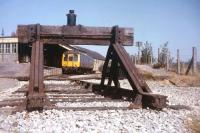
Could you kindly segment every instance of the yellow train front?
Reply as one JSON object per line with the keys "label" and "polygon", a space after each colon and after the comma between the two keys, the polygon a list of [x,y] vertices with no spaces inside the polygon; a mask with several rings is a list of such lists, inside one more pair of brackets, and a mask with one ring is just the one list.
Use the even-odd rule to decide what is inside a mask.
{"label": "yellow train front", "polygon": [[63,52],[62,59],[62,67],[63,73],[76,73],[80,74],[87,73],[91,73],[93,69],[94,63],[94,59],[86,54],[84,53],[83,53],[76,51],[68,51],[64,53]]}

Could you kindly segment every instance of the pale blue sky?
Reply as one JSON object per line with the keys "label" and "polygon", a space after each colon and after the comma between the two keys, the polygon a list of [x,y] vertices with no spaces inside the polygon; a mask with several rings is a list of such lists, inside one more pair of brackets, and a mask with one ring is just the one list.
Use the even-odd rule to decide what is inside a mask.
{"label": "pale blue sky", "polygon": [[[0,28],[5,30],[5,35],[10,35],[11,32],[16,30],[17,24],[26,24],[39,23],[45,25],[62,25],[66,24],[66,18],[65,14],[67,13],[69,9],[74,9],[77,16],[77,24],[80,24],[88,26],[109,26],[118,25],[122,27],[133,27],[135,31],[135,41],[145,41],[147,40],[152,43],[153,48],[155,56],[157,56],[157,49],[159,46],[169,40],[169,46],[173,56],[175,55],[176,49],[179,48],[182,59],[187,59],[191,57],[192,46],[196,46],[198,49],[200,51],[200,0],[0,0]],[[107,49],[105,47],[87,46],[83,46],[95,50],[105,55]],[[135,54],[137,49],[136,47],[130,47],[126,50],[131,54]],[[200,52],[199,53],[198,58],[199,58]]]}

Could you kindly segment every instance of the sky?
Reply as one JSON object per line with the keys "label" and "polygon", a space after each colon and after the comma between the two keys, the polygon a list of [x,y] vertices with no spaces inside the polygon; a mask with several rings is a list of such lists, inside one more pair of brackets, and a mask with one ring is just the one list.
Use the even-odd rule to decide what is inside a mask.
{"label": "sky", "polygon": [[[74,9],[77,16],[77,24],[88,26],[107,26],[111,27],[118,24],[121,27],[130,27],[134,28],[134,34],[135,42],[140,41],[144,42],[147,41],[151,43],[153,48],[154,56],[157,57],[157,51],[158,47],[168,41],[171,54],[174,58],[176,55],[176,50],[180,48],[180,55],[182,60],[188,60],[191,58],[192,48],[194,45],[200,51],[200,4],[200,0],[0,0],[0,29],[4,29],[6,37],[16,30],[18,24],[32,24],[39,23],[43,25],[65,25],[67,20],[66,15],[70,9]],[[106,56],[107,47],[99,46],[82,46],[97,51]],[[136,54],[138,50],[136,46],[125,47],[129,54]],[[198,59],[200,62],[200,53],[198,51]]]}

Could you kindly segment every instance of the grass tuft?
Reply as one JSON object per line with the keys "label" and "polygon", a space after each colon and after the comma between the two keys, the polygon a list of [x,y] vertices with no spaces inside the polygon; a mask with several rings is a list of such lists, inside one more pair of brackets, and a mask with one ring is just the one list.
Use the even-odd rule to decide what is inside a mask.
{"label": "grass tuft", "polygon": [[198,117],[193,117],[190,123],[189,124],[189,128],[190,128],[192,133],[200,133],[200,116]]}

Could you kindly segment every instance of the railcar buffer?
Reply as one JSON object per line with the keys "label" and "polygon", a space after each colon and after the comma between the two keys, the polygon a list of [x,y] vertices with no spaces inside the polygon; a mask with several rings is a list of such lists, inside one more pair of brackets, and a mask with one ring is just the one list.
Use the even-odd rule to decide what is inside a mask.
{"label": "railcar buffer", "polygon": [[[45,87],[43,81],[43,44],[55,45],[59,44],[82,45],[109,45],[107,54],[102,73],[102,77],[100,87],[105,88],[111,86],[111,82],[113,81],[116,89],[120,89],[120,85],[118,79],[118,75],[119,67],[121,67],[125,74],[133,89],[134,95],[135,98],[133,102],[136,106],[138,105],[147,106],[155,108],[162,108],[166,106],[166,96],[157,95],[151,93],[151,91],[146,83],[138,72],[134,64],[132,63],[130,58],[127,53],[123,47],[129,45],[133,45],[133,28],[122,28],[117,26],[113,27],[92,27],[80,25],[76,25],[76,16],[73,11],[69,11],[71,12],[67,15],[68,19],[68,25],[58,26],[49,26],[37,24],[25,25],[19,25],[17,30],[19,41],[19,43],[28,43],[32,45],[31,63],[30,76],[29,87],[27,95],[27,110],[42,109],[46,103],[45,93]],[[105,86],[106,70],[108,63],[110,59],[112,61],[110,74],[108,84]]]}

